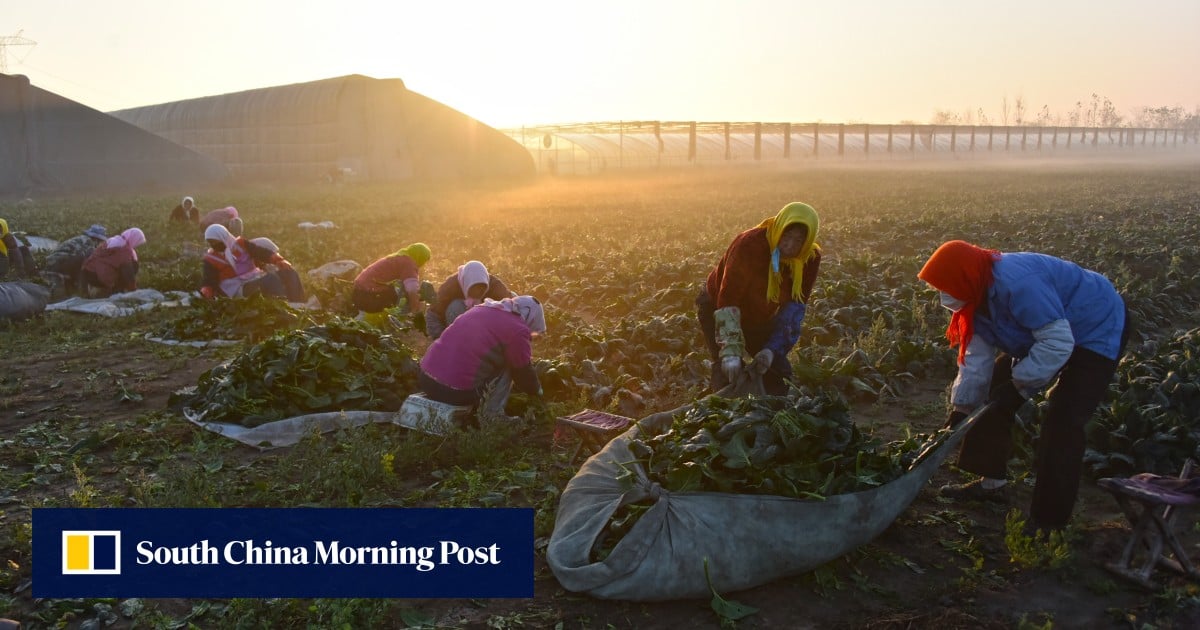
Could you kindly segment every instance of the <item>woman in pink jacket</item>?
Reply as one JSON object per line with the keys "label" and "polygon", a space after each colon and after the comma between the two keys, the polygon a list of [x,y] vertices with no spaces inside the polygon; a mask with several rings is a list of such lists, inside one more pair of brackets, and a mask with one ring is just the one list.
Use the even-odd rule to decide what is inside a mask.
{"label": "woman in pink jacket", "polygon": [[489,299],[458,316],[429,347],[420,364],[419,387],[431,400],[454,405],[473,406],[480,404],[486,393],[491,392],[489,399],[484,403],[485,411],[495,415],[501,415],[509,393],[514,385],[519,392],[540,395],[542,391],[532,360],[532,337],[546,331],[544,311],[541,304],[531,296],[518,296],[497,301]]}
{"label": "woman in pink jacket", "polygon": [[146,238],[142,230],[136,227],[125,230],[119,235],[109,238],[95,249],[82,266],[80,282],[84,294],[95,297],[107,297],[115,293],[132,291],[137,289],[136,281],[139,265],[136,248],[145,243]]}

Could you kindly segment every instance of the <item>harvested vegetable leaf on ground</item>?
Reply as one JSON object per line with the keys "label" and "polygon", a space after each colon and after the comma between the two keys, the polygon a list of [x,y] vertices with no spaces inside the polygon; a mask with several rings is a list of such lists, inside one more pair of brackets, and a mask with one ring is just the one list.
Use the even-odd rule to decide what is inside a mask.
{"label": "harvested vegetable leaf on ground", "polygon": [[204,421],[233,423],[251,427],[270,421],[304,414],[342,410],[397,410],[406,396],[415,390],[418,364],[411,349],[392,336],[361,322],[337,317],[327,324],[278,334],[252,347],[233,359],[202,374],[195,391],[182,400],[184,407],[203,412]]}
{"label": "harvested vegetable leaf on ground", "polygon": [[[640,467],[649,480],[672,492],[711,492],[770,495],[819,500],[827,496],[862,491],[887,483],[903,475],[931,442],[938,443],[950,433],[943,430],[932,436],[908,434],[906,439],[888,443],[862,431],[850,421],[847,401],[836,391],[822,390],[792,396],[756,396],[728,399],[712,395],[675,416],[669,428],[655,435],[641,435],[627,442],[634,459],[625,466],[632,483]],[[619,508],[593,546],[592,559],[602,561],[655,499],[645,499],[645,503],[626,505]]]}
{"label": "harvested vegetable leaf on ground", "polygon": [[205,341],[215,339],[241,339],[256,341],[266,338],[281,330],[293,328],[311,322],[311,314],[290,307],[282,300],[260,296],[246,298],[207,300],[193,300],[179,318],[162,325],[154,335],[166,339],[185,341]]}

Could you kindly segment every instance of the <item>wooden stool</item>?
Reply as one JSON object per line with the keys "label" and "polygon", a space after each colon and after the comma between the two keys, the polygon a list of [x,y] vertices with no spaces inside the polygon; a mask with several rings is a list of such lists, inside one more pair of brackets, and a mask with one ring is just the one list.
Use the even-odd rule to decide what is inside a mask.
{"label": "wooden stool", "polygon": [[[1106,563],[1107,570],[1149,589],[1157,588],[1150,576],[1155,566],[1160,565],[1185,575],[1194,580],[1200,580],[1200,573],[1195,569],[1174,532],[1174,521],[1179,510],[1200,505],[1200,496],[1179,490],[1178,486],[1189,479],[1194,463],[1188,459],[1177,483],[1164,483],[1161,476],[1144,473],[1126,479],[1106,478],[1097,480],[1098,485],[1112,494],[1132,525],[1132,536],[1125,546],[1119,561]],[[1145,546],[1145,558],[1139,567],[1133,567],[1135,551]],[[1141,505],[1140,512],[1133,504]],[[1168,477],[1167,482],[1177,481]]]}
{"label": "wooden stool", "polygon": [[580,440],[567,461],[574,461],[582,449],[590,456],[598,452],[610,441],[615,437],[626,430],[633,421],[631,418],[600,411],[586,409],[573,415],[557,418],[558,429],[572,433]]}

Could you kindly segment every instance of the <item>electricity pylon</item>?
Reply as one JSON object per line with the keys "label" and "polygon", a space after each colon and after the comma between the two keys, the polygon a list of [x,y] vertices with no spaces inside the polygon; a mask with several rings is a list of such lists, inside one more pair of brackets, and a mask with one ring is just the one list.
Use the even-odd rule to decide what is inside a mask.
{"label": "electricity pylon", "polygon": [[0,73],[7,73],[8,69],[7,63],[8,47],[15,46],[36,46],[37,42],[22,36],[23,30],[18,30],[15,35],[7,36],[0,36]]}

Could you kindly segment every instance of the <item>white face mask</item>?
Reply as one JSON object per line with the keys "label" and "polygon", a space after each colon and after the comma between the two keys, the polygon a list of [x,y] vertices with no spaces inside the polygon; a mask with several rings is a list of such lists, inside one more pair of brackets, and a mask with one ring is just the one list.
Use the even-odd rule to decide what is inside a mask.
{"label": "white face mask", "polygon": [[960,300],[945,292],[939,291],[939,298],[941,305],[953,312],[957,312],[967,305],[966,301]]}

